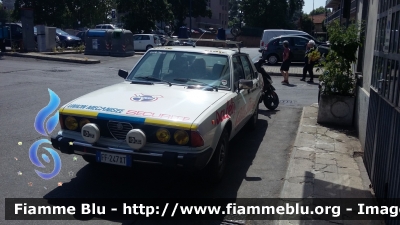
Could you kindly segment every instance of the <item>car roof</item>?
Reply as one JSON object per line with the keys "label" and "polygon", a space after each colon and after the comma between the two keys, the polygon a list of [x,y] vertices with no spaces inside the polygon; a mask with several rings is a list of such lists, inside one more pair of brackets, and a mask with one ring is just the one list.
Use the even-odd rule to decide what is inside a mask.
{"label": "car roof", "polygon": [[[150,49],[149,51],[155,51],[159,50],[172,51],[186,52],[195,53],[209,53],[225,55],[233,55],[238,53],[238,50],[235,48],[219,48],[215,47],[197,46],[196,47],[190,46],[161,46],[163,47],[158,47]],[[246,54],[247,56],[247,53],[240,53],[242,54]]]}
{"label": "car roof", "polygon": [[281,35],[283,36],[278,36],[271,39],[271,41],[274,40],[287,37],[296,37],[301,38],[306,40],[310,40],[307,38],[302,36],[290,35]]}

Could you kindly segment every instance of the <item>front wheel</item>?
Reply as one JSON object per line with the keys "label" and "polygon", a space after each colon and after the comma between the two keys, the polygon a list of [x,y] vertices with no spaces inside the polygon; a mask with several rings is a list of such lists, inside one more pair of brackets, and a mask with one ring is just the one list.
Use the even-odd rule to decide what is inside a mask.
{"label": "front wheel", "polygon": [[273,54],[274,55],[270,55],[267,57],[268,63],[268,64],[273,65],[277,64],[279,59],[278,60],[278,56]]}
{"label": "front wheel", "polygon": [[265,94],[264,99],[264,105],[270,110],[274,110],[278,107],[279,103],[279,98],[277,94],[273,91],[269,91],[271,92]]}
{"label": "front wheel", "polygon": [[209,182],[214,184],[220,182],[224,174],[227,161],[227,157],[229,141],[229,133],[225,130],[224,130],[221,135],[220,139],[217,146],[211,159],[207,165],[204,169],[204,178]]}

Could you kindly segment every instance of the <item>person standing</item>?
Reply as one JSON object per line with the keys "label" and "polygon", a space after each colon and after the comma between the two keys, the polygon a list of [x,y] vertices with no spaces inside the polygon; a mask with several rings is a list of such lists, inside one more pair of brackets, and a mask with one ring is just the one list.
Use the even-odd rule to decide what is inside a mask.
{"label": "person standing", "polygon": [[315,64],[315,61],[311,60],[310,54],[311,56],[312,52],[316,51],[315,44],[316,43],[312,40],[310,40],[307,45],[306,51],[305,54],[305,64],[303,68],[303,75],[302,79],[299,80],[304,81],[306,80],[307,71],[308,72],[310,76],[310,80],[306,81],[309,83],[314,83],[313,79],[314,79],[313,69]]}
{"label": "person standing", "polygon": [[282,82],[282,84],[289,84],[288,78],[289,76],[288,72],[290,67],[291,62],[290,51],[291,51],[289,47],[289,42],[285,40],[283,43],[284,50],[283,53],[283,61],[280,70],[282,75],[284,79]]}

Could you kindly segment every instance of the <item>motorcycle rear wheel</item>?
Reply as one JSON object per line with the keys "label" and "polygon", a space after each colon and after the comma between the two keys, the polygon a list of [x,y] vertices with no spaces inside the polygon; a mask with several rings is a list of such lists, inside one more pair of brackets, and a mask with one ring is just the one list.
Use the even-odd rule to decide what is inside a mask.
{"label": "motorcycle rear wheel", "polygon": [[264,101],[263,101],[266,108],[268,108],[270,110],[274,110],[278,107],[279,103],[279,98],[277,94],[273,91],[269,91],[271,92],[265,94],[264,99]]}

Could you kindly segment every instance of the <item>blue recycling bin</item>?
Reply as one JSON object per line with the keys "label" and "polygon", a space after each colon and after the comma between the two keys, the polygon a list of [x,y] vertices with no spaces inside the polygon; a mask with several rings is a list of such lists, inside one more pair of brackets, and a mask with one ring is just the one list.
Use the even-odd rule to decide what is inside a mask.
{"label": "blue recycling bin", "polygon": [[220,28],[218,29],[217,38],[215,39],[222,40],[226,40],[226,32],[224,28]]}
{"label": "blue recycling bin", "polygon": [[179,28],[178,38],[188,38],[188,32],[186,27],[184,26]]}

